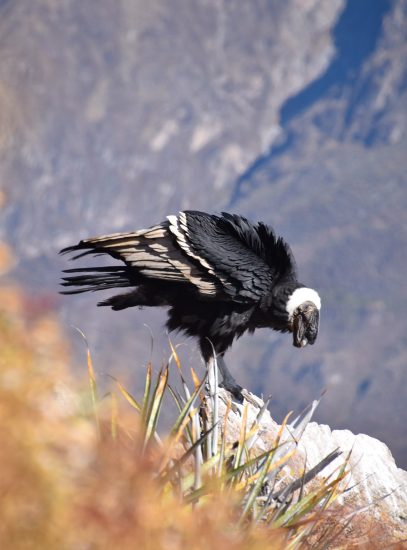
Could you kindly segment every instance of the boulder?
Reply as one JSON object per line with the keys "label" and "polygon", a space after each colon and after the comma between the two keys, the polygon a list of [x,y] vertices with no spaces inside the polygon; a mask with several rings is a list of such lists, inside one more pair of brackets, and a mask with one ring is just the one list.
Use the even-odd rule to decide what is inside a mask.
{"label": "boulder", "polygon": [[[314,402],[310,410],[283,429],[281,439],[285,444],[281,455],[295,448],[294,456],[289,459],[280,472],[282,485],[302,477],[304,470],[308,472],[338,448],[341,453],[305,485],[305,491],[312,489],[325,478],[339,470],[346,463],[347,475],[340,483],[341,493],[329,509],[332,513],[327,515],[328,520],[338,527],[334,545],[343,544],[346,548],[365,544],[370,548],[384,548],[395,544],[402,548],[403,542],[407,541],[407,472],[398,468],[388,447],[380,441],[365,434],[354,434],[348,430],[331,430],[329,426],[309,421],[318,403]],[[244,390],[245,399],[243,404],[233,403],[229,414],[225,432],[228,441],[232,443],[238,439],[242,423],[244,407],[247,407],[247,425],[249,430],[257,420],[259,427],[256,437],[250,441],[250,446],[254,453],[258,454],[272,447],[281,426],[271,418],[270,412],[266,409],[259,420],[259,411],[264,404],[262,400]],[[229,396],[225,390],[219,389],[219,425],[225,428],[224,417]],[[206,402],[207,414],[211,416],[212,400],[207,398]]]}

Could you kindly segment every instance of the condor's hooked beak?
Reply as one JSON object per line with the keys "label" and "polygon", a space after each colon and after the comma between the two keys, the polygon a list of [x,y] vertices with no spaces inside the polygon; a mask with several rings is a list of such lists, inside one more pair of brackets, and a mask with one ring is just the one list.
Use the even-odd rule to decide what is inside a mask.
{"label": "condor's hooked beak", "polygon": [[294,311],[292,324],[293,340],[293,345],[296,347],[304,347],[308,344],[313,345],[318,335],[319,321],[319,311],[313,302],[307,301],[302,304]]}

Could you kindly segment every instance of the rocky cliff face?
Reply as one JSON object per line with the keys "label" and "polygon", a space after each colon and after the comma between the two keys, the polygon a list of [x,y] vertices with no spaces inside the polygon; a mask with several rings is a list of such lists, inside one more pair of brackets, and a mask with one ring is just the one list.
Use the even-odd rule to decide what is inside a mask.
{"label": "rocky cliff face", "polygon": [[[2,76],[5,111],[5,146],[8,150],[5,185],[10,207],[5,224],[14,245],[23,256],[37,256],[73,239],[87,231],[107,231],[125,226],[145,225],[173,210],[190,207],[217,209],[229,201],[233,182],[271,142],[282,104],[325,70],[334,53],[330,32],[343,6],[343,0],[336,0],[328,5],[320,0],[264,3],[195,2],[193,6],[183,2],[138,2],[105,0],[86,7],[77,2],[56,6],[44,0],[38,3],[23,2],[16,6],[6,3],[2,8]],[[19,231],[12,236],[17,216]],[[28,251],[22,240],[31,243]]]}
{"label": "rocky cliff face", "polygon": [[[232,443],[238,441],[245,415],[248,427],[259,426],[253,437],[251,451],[258,455],[276,446],[276,435],[280,434],[278,456],[283,466],[277,477],[278,493],[281,503],[286,487],[303,476],[302,490],[308,494],[320,487],[324,479],[334,480],[343,467],[347,473],[341,481],[337,497],[329,509],[327,524],[336,534],[332,544],[332,548],[387,548],[393,546],[401,549],[407,537],[407,472],[397,467],[390,451],[386,445],[378,440],[363,434],[354,435],[350,430],[331,430],[329,426],[307,421],[307,415],[312,416],[312,409],[304,417],[304,426],[295,428],[295,422],[283,428],[274,421],[267,409],[259,418],[259,409],[265,404],[252,394],[245,394],[248,399],[242,405],[234,403],[225,420],[229,394],[224,390],[219,390],[218,426],[225,426],[227,442]],[[318,466],[334,451],[340,454],[323,467]],[[317,547],[318,533],[309,536],[309,547]],[[211,399],[206,399],[207,414],[212,415]],[[310,476],[314,469],[319,469],[319,473]],[[292,451],[292,457],[285,461],[284,456],[289,456]],[[325,542],[327,548],[331,547],[329,542]]]}
{"label": "rocky cliff face", "polygon": [[[402,1],[358,2],[307,0],[240,3],[139,1],[59,2],[0,2],[0,171],[3,201],[0,235],[12,248],[18,263],[11,276],[29,289],[56,298],[59,269],[66,266],[56,260],[56,250],[84,236],[146,226],[181,208],[231,209],[272,224],[293,246],[304,282],[317,288],[323,297],[322,331],[317,347],[300,353],[284,338],[263,331],[239,341],[228,359],[241,382],[257,392],[272,393],[277,415],[309,402],[324,386],[330,390],[319,416],[333,428],[348,427],[375,435],[389,443],[399,460],[406,460],[405,438],[400,437],[405,425],[406,302],[401,294],[406,234],[402,221],[405,209],[405,50],[406,7]],[[95,309],[95,296],[55,302],[66,325],[79,325],[87,334],[100,371],[132,370],[137,387],[137,366],[149,357],[149,335],[142,326],[146,321],[154,329],[157,357],[162,358],[162,312],[126,312],[120,315]]]}

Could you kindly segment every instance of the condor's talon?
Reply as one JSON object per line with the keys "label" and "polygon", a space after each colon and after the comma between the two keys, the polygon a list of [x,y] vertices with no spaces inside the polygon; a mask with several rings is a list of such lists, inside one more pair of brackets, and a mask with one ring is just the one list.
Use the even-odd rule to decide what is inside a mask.
{"label": "condor's talon", "polygon": [[247,390],[243,388],[242,393],[242,395],[244,399],[245,400],[255,407],[259,409],[261,409],[264,404],[257,398]]}
{"label": "condor's talon", "polygon": [[222,383],[218,386],[229,392],[238,403],[242,404],[243,402],[243,393],[242,395],[243,388],[239,385],[233,379],[232,381],[228,380],[223,380]]}

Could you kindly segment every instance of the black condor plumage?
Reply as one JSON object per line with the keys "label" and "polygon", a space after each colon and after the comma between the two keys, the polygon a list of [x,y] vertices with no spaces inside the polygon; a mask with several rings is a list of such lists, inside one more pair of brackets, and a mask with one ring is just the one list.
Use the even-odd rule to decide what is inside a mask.
{"label": "black condor plumage", "polygon": [[320,299],[316,292],[298,282],[295,263],[289,245],[281,238],[277,238],[272,229],[261,222],[253,224],[243,217],[224,213],[218,216],[196,211],[185,211],[176,216],[168,216],[167,220],[148,229],[127,233],[119,233],[83,240],[77,245],[63,249],[62,253],[78,253],[73,259],[92,254],[107,254],[122,261],[124,265],[65,270],[65,273],[77,273],[63,278],[63,287],[74,287],[62,293],[71,294],[130,286],[130,292],[111,297],[97,304],[119,310],[134,306],[169,306],[168,329],[179,330],[198,338],[201,351],[206,363],[210,360],[215,349],[223,377],[223,385],[237,396],[241,389],[227,370],[222,358],[232,342],[246,331],[253,332],[256,328],[269,327],[277,331],[292,332],[294,346],[299,347],[314,343],[318,334]]}

